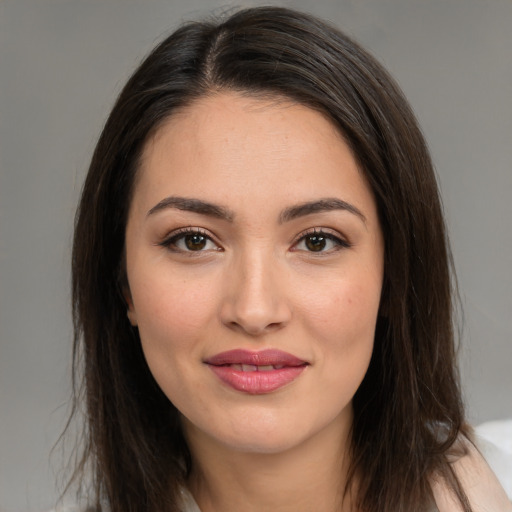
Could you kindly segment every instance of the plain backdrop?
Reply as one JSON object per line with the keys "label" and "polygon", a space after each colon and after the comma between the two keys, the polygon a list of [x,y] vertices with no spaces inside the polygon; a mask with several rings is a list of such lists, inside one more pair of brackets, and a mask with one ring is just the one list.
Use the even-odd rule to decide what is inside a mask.
{"label": "plain backdrop", "polygon": [[58,450],[50,466],[49,453],[64,424],[70,390],[70,351],[71,343],[69,266],[74,208],[97,136],[122,85],[147,51],[181,22],[221,11],[226,7],[277,4],[304,9],[338,25],[372,51],[396,77],[414,107],[430,146],[439,176],[465,313],[461,362],[465,397],[472,423],[512,416],[512,201],[512,0],[334,0],[220,3],[204,0],[0,0],[0,397],[0,512],[42,511],[50,508],[56,499],[55,480],[60,480],[62,459]]}

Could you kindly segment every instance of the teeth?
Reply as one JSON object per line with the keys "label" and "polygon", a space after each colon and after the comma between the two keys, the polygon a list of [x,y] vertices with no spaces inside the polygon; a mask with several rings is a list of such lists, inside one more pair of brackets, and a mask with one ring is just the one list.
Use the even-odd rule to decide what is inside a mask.
{"label": "teeth", "polygon": [[232,364],[228,366],[230,366],[233,370],[246,372],[263,371],[263,372],[268,371],[276,370],[280,369],[284,367],[284,365],[259,365],[261,366],[246,364]]}

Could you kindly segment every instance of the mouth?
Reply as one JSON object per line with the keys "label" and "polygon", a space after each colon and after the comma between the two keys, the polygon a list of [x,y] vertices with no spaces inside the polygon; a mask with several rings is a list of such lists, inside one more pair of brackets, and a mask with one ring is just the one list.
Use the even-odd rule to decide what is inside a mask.
{"label": "mouth", "polygon": [[218,378],[226,385],[237,391],[252,394],[266,394],[277,390],[293,382],[308,367],[309,363],[285,352],[273,349],[254,352],[245,350],[236,350],[220,353],[204,361]]}
{"label": "mouth", "polygon": [[234,370],[246,372],[256,372],[254,371],[263,372],[267,371],[278,370],[284,368],[284,365],[279,364],[277,365],[264,365],[240,364],[231,364],[229,365],[220,365],[222,366],[231,368]]}

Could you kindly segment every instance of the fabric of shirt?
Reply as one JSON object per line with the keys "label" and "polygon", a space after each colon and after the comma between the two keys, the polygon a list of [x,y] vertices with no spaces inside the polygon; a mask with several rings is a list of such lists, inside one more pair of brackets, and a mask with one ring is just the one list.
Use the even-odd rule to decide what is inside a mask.
{"label": "fabric of shirt", "polygon": [[[493,505],[493,496],[476,494],[472,496],[478,504],[483,504],[482,512],[508,512],[512,510],[512,420],[488,423],[475,428],[477,447],[493,471],[511,501],[507,503],[506,497],[497,505]],[[183,512],[201,512],[191,493],[186,489],[181,490]],[[62,503],[51,512],[85,512],[86,508],[79,507],[75,504]],[[434,506],[430,512],[439,512],[438,507]],[[476,472],[473,481],[481,480]],[[492,508],[486,507],[485,503],[492,503]],[[489,471],[489,475],[494,476]]]}

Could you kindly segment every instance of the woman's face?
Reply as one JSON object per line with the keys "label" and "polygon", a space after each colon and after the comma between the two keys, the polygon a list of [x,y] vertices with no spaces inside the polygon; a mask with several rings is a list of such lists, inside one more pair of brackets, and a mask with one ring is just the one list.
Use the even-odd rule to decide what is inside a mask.
{"label": "woman's face", "polygon": [[229,92],[202,98],[169,119],[146,144],[129,214],[126,232],[129,320],[138,327],[146,361],[159,386],[181,413],[187,436],[238,450],[275,453],[350,426],[352,419],[351,401],[366,372],[372,352],[383,277],[383,241],[374,198],[349,149],[332,124],[316,111],[290,102],[257,99]]}

